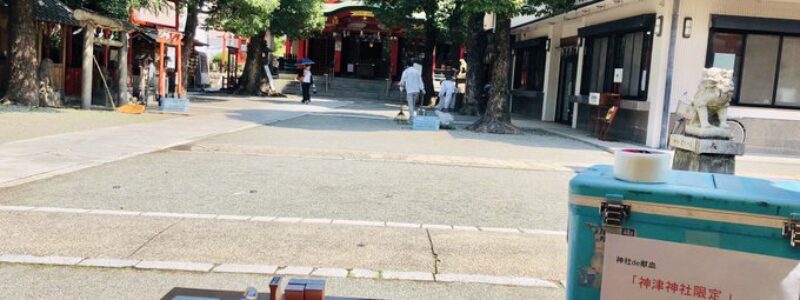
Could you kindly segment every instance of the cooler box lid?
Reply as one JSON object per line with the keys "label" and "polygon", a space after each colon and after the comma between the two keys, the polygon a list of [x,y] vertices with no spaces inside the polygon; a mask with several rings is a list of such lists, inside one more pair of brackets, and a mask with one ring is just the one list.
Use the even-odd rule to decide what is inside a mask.
{"label": "cooler box lid", "polygon": [[586,169],[570,181],[570,194],[575,195],[604,198],[608,195],[621,195],[623,199],[665,205],[671,205],[737,212],[791,218],[793,213],[800,214],[800,181],[786,180],[772,180],[757,178],[742,177],[730,175],[680,171],[672,171],[668,183],[658,184],[647,184],[627,182],[613,178],[613,167],[606,165],[598,165]]}

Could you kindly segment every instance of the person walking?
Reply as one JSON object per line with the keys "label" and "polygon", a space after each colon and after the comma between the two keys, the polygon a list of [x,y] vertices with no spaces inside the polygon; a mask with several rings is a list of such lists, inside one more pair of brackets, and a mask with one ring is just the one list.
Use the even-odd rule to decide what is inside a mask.
{"label": "person walking", "polygon": [[454,100],[456,92],[456,82],[452,78],[451,74],[446,75],[446,79],[441,82],[440,87],[439,98],[439,102],[436,108],[437,110],[447,112],[453,109],[454,104]]}
{"label": "person walking", "polygon": [[412,120],[416,115],[414,107],[416,101],[420,94],[424,94],[425,92],[424,86],[420,72],[414,67],[414,62],[409,61],[406,68],[402,74],[399,84],[401,91],[405,91],[409,114],[409,119]]}
{"label": "person walking", "polygon": [[307,64],[302,67],[300,74],[298,74],[298,80],[301,81],[302,87],[302,92],[303,98],[301,102],[305,104],[309,104],[311,100],[310,95],[311,90],[314,85],[313,76],[311,69],[311,65]]}

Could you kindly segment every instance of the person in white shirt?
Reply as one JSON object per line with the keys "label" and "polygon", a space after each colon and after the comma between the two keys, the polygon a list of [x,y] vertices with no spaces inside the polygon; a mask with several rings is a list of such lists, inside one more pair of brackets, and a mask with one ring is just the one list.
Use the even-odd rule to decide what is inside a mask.
{"label": "person in white shirt", "polygon": [[307,104],[311,102],[310,95],[310,91],[313,85],[314,85],[313,76],[310,65],[305,65],[298,79],[301,81],[303,98],[301,103]]}
{"label": "person in white shirt", "polygon": [[406,68],[402,74],[399,84],[401,91],[405,90],[407,103],[408,103],[409,114],[409,118],[415,118],[415,110],[414,108],[415,102],[421,93],[424,94],[425,90],[421,75],[421,73],[415,68],[413,62],[409,61]]}
{"label": "person in white shirt", "polygon": [[456,92],[456,83],[452,79],[452,75],[447,75],[445,80],[441,81],[439,96],[439,102],[436,108],[438,110],[446,112],[452,110],[454,105],[454,100]]}

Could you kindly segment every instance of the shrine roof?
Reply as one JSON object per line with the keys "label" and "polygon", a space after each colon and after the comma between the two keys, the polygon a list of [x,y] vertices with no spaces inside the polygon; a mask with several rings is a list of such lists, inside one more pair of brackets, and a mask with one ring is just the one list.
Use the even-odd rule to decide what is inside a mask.
{"label": "shrine roof", "polygon": [[37,21],[54,23],[79,26],[79,22],[73,18],[71,9],[67,5],[60,1],[56,0],[33,0],[35,3],[34,16]]}

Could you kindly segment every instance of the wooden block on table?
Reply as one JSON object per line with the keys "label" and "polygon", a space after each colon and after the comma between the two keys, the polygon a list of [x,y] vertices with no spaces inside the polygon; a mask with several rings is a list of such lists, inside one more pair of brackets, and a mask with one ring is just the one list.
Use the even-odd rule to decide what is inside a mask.
{"label": "wooden block on table", "polygon": [[269,285],[270,289],[270,300],[283,300],[284,298],[285,289],[289,281],[290,280],[285,280],[280,276],[274,276]]}
{"label": "wooden block on table", "polygon": [[305,285],[298,285],[290,284],[286,286],[285,293],[285,300],[304,300],[304,297]]}
{"label": "wooden block on table", "polygon": [[325,290],[326,282],[323,280],[310,280],[306,285],[305,293],[304,296],[304,300],[325,300]]}

